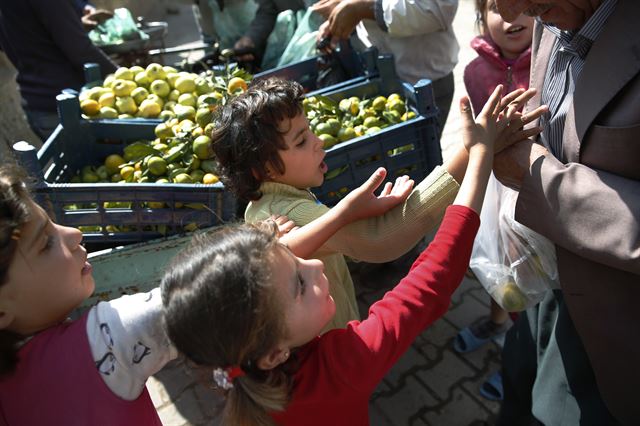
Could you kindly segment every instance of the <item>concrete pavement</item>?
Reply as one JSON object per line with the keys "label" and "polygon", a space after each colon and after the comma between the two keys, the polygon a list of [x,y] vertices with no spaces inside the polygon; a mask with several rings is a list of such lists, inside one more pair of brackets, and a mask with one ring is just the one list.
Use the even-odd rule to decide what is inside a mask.
{"label": "concrete pavement", "polygon": [[[398,425],[482,425],[493,424],[500,404],[483,398],[478,392],[479,385],[499,367],[499,347],[493,342],[476,351],[465,355],[457,354],[452,348],[452,340],[459,329],[489,312],[489,297],[476,280],[465,279],[455,294],[450,308],[445,316],[419,336],[409,350],[383,380],[372,397],[370,403],[371,424],[375,426]],[[171,426],[216,424],[220,398],[209,386],[207,382],[210,376],[197,373],[182,360],[177,360],[148,381],[148,387],[163,423]],[[456,92],[450,114],[444,129],[441,144],[445,161],[453,152],[454,146],[459,143],[460,117],[456,101],[465,93],[461,75],[465,65],[476,56],[468,44],[475,33],[474,0],[461,0],[454,26],[461,48],[458,66],[455,71]],[[388,265],[356,265],[351,268],[357,290],[361,313],[366,314],[369,305],[382,297],[385,292],[402,278],[415,257],[415,253]],[[171,30],[166,46],[176,46],[171,41],[172,28],[194,29],[193,18],[188,5],[179,5],[179,14],[166,16]],[[184,31],[180,31],[180,44],[192,41],[186,38]]]}

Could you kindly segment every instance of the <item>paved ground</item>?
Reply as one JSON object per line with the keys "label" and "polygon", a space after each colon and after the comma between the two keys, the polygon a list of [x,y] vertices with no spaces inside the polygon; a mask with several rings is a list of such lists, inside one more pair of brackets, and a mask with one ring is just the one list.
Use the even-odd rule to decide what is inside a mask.
{"label": "paved ground", "polygon": [[[385,378],[372,397],[370,404],[371,423],[376,426],[393,425],[478,425],[493,424],[499,405],[480,396],[477,389],[490,373],[496,370],[499,364],[499,347],[492,342],[475,352],[463,356],[452,350],[451,341],[459,329],[488,312],[489,298],[476,281],[465,279],[455,294],[450,309],[444,317],[423,333]],[[182,360],[178,360],[150,380],[148,387],[165,425],[204,425],[215,424],[220,398],[204,384],[200,383],[196,375]],[[459,115],[456,101],[464,92],[462,69],[476,54],[467,46],[474,35],[474,0],[461,0],[454,26],[461,46],[460,64],[455,71],[457,89],[453,106],[441,140],[445,160],[452,152],[452,147],[459,142]],[[410,255],[392,264],[383,266],[357,265],[352,268],[362,314],[366,313],[369,305],[378,299],[405,274],[415,255]],[[179,7],[180,14],[166,16],[170,23],[183,22],[177,28],[196,28],[188,6]],[[181,31],[179,44],[192,41]],[[177,45],[168,40],[168,46]]]}

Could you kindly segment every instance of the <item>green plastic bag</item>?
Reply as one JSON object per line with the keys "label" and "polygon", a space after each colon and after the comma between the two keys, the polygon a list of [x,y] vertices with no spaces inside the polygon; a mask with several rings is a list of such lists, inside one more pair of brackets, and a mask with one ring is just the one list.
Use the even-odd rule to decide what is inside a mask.
{"label": "green plastic bag", "polygon": [[118,8],[113,11],[113,17],[101,23],[94,29],[89,32],[89,37],[93,43],[99,46],[119,44],[126,41],[137,40],[146,40],[150,37],[144,32],[139,30],[129,10],[125,8]]}
{"label": "green plastic bag", "polygon": [[288,44],[294,35],[296,30],[297,22],[296,12],[289,10],[285,10],[278,14],[274,28],[267,39],[265,51],[261,66],[262,70],[267,70],[276,67],[280,58]]}
{"label": "green plastic bag", "polygon": [[298,22],[296,30],[294,34],[284,50],[277,65],[279,67],[303,60],[317,55],[316,40],[319,26],[324,22],[324,18],[320,14],[313,12],[310,8],[305,11],[303,10],[297,12],[298,17],[297,22]]}
{"label": "green plastic bag", "polygon": [[217,0],[209,0],[209,5],[211,9],[213,18],[213,27],[217,37],[221,49],[232,48],[237,40],[245,34],[255,16],[258,6],[254,0],[237,0],[225,2],[223,10],[221,11]]}

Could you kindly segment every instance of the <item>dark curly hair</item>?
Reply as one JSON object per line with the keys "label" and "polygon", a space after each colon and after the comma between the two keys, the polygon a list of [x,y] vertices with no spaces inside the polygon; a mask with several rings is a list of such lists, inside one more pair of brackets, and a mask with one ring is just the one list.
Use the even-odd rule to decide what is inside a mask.
{"label": "dark curly hair", "polygon": [[284,132],[278,127],[283,120],[293,118],[302,113],[303,87],[296,82],[271,78],[254,82],[246,92],[235,98],[223,107],[219,109],[214,119],[214,129],[211,136],[213,148],[219,164],[220,177],[224,184],[239,197],[245,200],[256,200],[261,197],[260,184],[268,178],[267,164],[280,173],[284,173],[285,167],[277,151],[287,149],[283,138]]}
{"label": "dark curly hair", "polygon": [[[16,252],[18,243],[19,231],[30,220],[30,208],[29,204],[32,200],[26,185],[27,177],[21,169],[13,165],[2,165],[0,169],[0,287],[7,282],[9,268]],[[0,330],[0,376],[13,372],[18,361],[17,352],[17,344],[23,337],[16,333],[6,330]]]}

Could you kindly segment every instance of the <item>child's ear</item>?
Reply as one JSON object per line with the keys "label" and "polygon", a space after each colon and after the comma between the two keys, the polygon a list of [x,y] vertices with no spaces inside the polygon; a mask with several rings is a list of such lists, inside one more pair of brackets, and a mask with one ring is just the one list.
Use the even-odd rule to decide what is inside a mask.
{"label": "child's ear", "polygon": [[278,347],[273,349],[266,354],[257,361],[257,366],[262,370],[271,370],[281,364],[287,361],[290,353],[289,350],[283,347]]}

